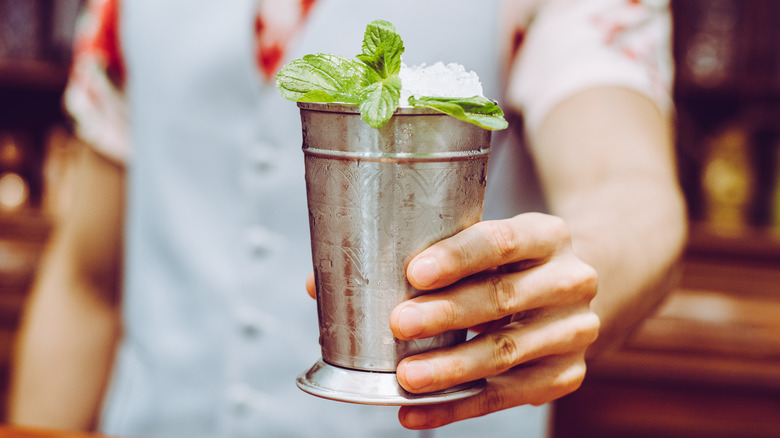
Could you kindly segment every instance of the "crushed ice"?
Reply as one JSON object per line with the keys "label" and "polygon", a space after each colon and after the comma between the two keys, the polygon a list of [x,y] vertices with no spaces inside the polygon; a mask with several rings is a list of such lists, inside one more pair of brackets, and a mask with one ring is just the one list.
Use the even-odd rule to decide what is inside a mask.
{"label": "crushed ice", "polygon": [[402,65],[399,75],[402,82],[401,96],[399,105],[408,106],[408,96],[462,97],[484,96],[481,83],[478,76],[475,72],[466,70],[462,65],[455,63],[444,64],[442,61],[429,66],[424,65],[414,66]]}

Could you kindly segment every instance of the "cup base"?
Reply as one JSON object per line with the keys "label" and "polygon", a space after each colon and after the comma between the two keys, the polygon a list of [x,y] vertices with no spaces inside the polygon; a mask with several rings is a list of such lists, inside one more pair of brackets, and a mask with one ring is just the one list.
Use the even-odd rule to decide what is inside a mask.
{"label": "cup base", "polygon": [[483,379],[455,386],[446,390],[431,393],[419,394],[413,394],[406,391],[398,384],[395,373],[389,372],[375,372],[350,369],[334,366],[326,363],[321,359],[306,372],[298,377],[296,381],[298,387],[309,394],[332,400],[360,404],[401,406],[406,405],[422,405],[439,403],[462,399],[478,394],[485,388],[487,382]]}

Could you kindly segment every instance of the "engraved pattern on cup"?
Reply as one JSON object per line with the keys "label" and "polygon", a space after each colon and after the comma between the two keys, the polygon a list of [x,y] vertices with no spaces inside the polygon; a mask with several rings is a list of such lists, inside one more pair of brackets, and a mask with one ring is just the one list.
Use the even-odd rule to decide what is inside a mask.
{"label": "engraved pattern on cup", "polygon": [[[435,348],[454,345],[465,340],[466,330],[459,330],[417,341],[399,341],[389,329],[389,314],[395,306],[424,292],[413,288],[405,278],[406,266],[412,257],[433,243],[456,233],[481,220],[490,136],[490,132],[439,113],[416,110],[411,114],[398,114],[379,130],[368,127],[353,108],[318,104],[300,104],[303,124],[307,190],[322,353],[324,361],[333,365],[359,370],[394,372],[398,362],[405,357]],[[422,154],[413,152],[421,138],[425,138]]]}

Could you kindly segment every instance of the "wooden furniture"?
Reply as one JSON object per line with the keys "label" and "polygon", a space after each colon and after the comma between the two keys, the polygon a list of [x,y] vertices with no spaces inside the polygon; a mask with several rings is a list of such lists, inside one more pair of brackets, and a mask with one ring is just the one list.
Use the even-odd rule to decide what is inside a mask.
{"label": "wooden furniture", "polygon": [[684,261],[680,286],[649,319],[644,322],[621,349],[590,364],[588,376],[580,390],[560,400],[555,406],[554,423],[554,438],[581,437],[658,437],[673,438],[780,437],[780,235],[757,232],[749,236],[743,233],[736,236],[720,233],[704,226],[694,226]]}

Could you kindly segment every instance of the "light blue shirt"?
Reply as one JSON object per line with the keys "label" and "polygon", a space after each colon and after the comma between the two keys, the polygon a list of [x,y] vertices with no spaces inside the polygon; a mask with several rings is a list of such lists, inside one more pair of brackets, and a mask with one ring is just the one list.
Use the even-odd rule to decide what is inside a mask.
{"label": "light blue shirt", "polygon": [[[421,434],[403,429],[397,421],[397,408],[353,405],[316,398],[297,389],[294,379],[320,358],[316,309],[304,290],[304,281],[311,268],[299,111],[294,103],[283,100],[272,85],[263,82],[254,64],[253,32],[254,0],[136,0],[123,2],[122,39],[128,73],[127,93],[133,149],[128,171],[127,247],[123,309],[125,329],[101,422],[105,434],[146,437],[413,437]],[[499,96],[496,29],[498,1],[432,0],[357,1],[321,0],[288,58],[321,51],[352,57],[359,52],[366,23],[381,17],[395,24],[406,43],[406,63],[458,62],[480,74],[488,97]],[[542,437],[546,409],[518,408],[436,430],[432,436]]]}

